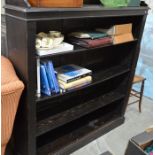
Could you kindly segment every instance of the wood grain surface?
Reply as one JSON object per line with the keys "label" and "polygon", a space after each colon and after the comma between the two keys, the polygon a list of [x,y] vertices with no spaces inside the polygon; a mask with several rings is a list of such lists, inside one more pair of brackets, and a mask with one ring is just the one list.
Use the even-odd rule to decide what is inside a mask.
{"label": "wood grain surface", "polygon": [[62,0],[64,1],[60,0],[51,0],[53,1],[49,0],[29,0],[30,4],[35,7],[82,7],[83,3],[83,0]]}

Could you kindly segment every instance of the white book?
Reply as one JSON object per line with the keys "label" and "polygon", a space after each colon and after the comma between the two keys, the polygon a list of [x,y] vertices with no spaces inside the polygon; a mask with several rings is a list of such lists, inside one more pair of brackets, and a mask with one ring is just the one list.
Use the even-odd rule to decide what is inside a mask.
{"label": "white book", "polygon": [[58,47],[50,49],[48,48],[40,48],[36,49],[37,55],[42,56],[53,54],[58,53],[64,52],[71,51],[74,49],[74,46],[71,44],[64,42],[63,43],[58,46]]}
{"label": "white book", "polygon": [[37,58],[37,92],[36,93],[37,97],[40,97],[41,95],[41,89],[40,76],[40,60],[41,59]]}

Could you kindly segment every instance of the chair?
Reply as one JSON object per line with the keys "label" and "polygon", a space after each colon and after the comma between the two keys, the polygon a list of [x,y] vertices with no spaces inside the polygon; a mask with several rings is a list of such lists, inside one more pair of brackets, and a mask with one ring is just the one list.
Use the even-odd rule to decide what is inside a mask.
{"label": "chair", "polygon": [[137,103],[138,101],[139,105],[139,112],[143,111],[141,110],[142,100],[144,89],[145,80],[147,80],[143,77],[138,75],[135,75],[133,80],[133,84],[135,84],[140,83],[141,85],[140,90],[138,91],[132,88],[130,95],[131,96],[133,96],[137,98],[137,100],[129,103],[130,104]]}
{"label": "chair", "polygon": [[14,70],[13,66],[10,61],[6,58],[2,56],[1,57],[1,109],[2,124],[1,129],[1,154],[4,155],[5,153],[6,148],[7,144],[8,143],[12,133],[14,121],[18,106],[20,98],[21,95],[24,88],[24,86],[23,82],[19,80]]}

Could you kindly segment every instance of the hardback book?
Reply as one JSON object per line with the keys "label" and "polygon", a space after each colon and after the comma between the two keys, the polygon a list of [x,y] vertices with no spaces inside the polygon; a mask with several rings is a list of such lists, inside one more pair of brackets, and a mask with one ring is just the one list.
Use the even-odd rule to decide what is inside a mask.
{"label": "hardback book", "polygon": [[74,46],[68,43],[64,42],[63,43],[58,46],[59,47],[54,48],[50,49],[52,48],[38,48],[36,49],[37,55],[42,56],[53,54],[64,52],[71,51],[74,49]]}
{"label": "hardback book", "polygon": [[91,76],[87,76],[87,77],[82,78],[72,82],[68,83],[62,82],[64,81],[59,80],[59,84],[60,88],[65,89],[63,90],[68,89],[69,89],[73,88],[77,86],[79,86],[83,84],[85,84],[89,82],[89,84],[92,80],[92,77]]}
{"label": "hardback book", "polygon": [[96,31],[91,31],[93,32],[89,31],[81,31],[77,32],[73,32],[68,35],[76,38],[87,39],[94,39],[103,38],[107,36],[107,33]]}
{"label": "hardback book", "polygon": [[41,96],[41,88],[40,75],[40,60],[41,59],[37,58],[37,89],[36,96],[39,97]]}
{"label": "hardback book", "polygon": [[47,72],[49,79],[49,84],[50,82],[52,92],[57,93],[61,92],[60,91],[57,77],[56,76],[52,61],[48,61],[45,63]]}
{"label": "hardback book", "polygon": [[41,93],[46,94],[44,95],[50,96],[51,95],[51,91],[49,85],[46,72],[45,66],[41,64],[40,67],[40,73],[41,87]]}
{"label": "hardback book", "polygon": [[129,24],[125,24],[115,25],[107,29],[101,28],[97,28],[96,31],[107,33],[109,35],[118,35],[128,33],[132,33],[132,23],[127,23]]}
{"label": "hardback book", "polygon": [[45,68],[48,81],[51,92],[53,92],[54,94],[55,90],[54,83],[51,73],[50,69],[46,61],[42,62],[42,64],[43,64]]}
{"label": "hardback book", "polygon": [[133,41],[134,39],[133,34],[131,33],[128,33],[124,34],[113,36],[113,44],[118,44],[126,42]]}
{"label": "hardback book", "polygon": [[82,88],[88,86],[91,82],[92,81],[81,84],[77,86],[75,86],[71,88],[66,89],[60,88],[62,93],[68,92],[69,91],[73,91],[77,89]]}
{"label": "hardback book", "polygon": [[68,64],[70,65],[66,65],[56,68],[56,70],[58,74],[58,80],[64,81],[66,83],[72,82],[76,80],[84,77],[89,76],[92,74],[92,71],[88,69],[72,64]]}
{"label": "hardback book", "polygon": [[70,41],[74,44],[76,44],[83,47],[88,48],[93,48],[106,45],[108,44],[112,44],[113,42],[113,41],[112,37],[108,36],[106,37],[97,39],[91,40],[93,39],[82,39],[76,38],[74,37],[70,38]]}
{"label": "hardback book", "polygon": [[132,138],[132,142],[133,140],[134,142],[135,143],[143,149],[147,148],[145,147],[149,145],[153,142],[153,129],[150,131],[145,131],[137,135]]}

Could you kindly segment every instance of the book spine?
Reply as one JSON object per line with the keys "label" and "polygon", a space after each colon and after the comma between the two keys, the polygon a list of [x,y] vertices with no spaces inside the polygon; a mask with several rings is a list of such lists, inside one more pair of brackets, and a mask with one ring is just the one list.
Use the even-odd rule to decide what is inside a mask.
{"label": "book spine", "polygon": [[73,82],[79,79],[83,78],[87,76],[91,76],[92,74],[92,72],[89,73],[85,74],[84,74],[77,77],[71,78],[73,79],[67,79],[69,80],[62,78],[64,77],[58,76],[58,79],[66,83],[67,83]]}
{"label": "book spine", "polygon": [[92,77],[90,76],[86,76],[88,77],[82,78],[80,79],[70,83],[66,83],[62,81],[59,80],[59,84],[60,88],[67,89],[77,86],[78,86],[85,83],[90,82],[92,81]]}
{"label": "book spine", "polygon": [[49,96],[51,95],[51,93],[48,81],[45,68],[44,65],[41,65],[40,68],[40,72],[41,86],[41,92],[46,95]]}
{"label": "book spine", "polygon": [[37,58],[37,89],[36,96],[39,97],[41,96],[41,88],[40,75],[40,60],[41,59]]}
{"label": "book spine", "polygon": [[67,89],[62,89],[61,87],[61,91],[64,93],[69,91],[73,91],[80,88],[83,88],[89,85],[91,82],[88,82],[84,83],[80,85]]}
{"label": "book spine", "polygon": [[46,69],[47,77],[51,91],[51,92],[55,92],[55,90],[54,86],[53,81],[50,70],[47,64],[47,62],[43,62],[45,69]]}
{"label": "book spine", "polygon": [[53,65],[52,61],[48,61],[47,63],[48,63],[49,70],[51,74],[52,77],[55,90],[56,93],[59,93],[60,92],[57,78],[56,77]]}
{"label": "book spine", "polygon": [[129,24],[125,24],[117,25],[113,26],[115,27],[115,35],[119,35],[127,33],[132,33],[132,25],[130,22]]}
{"label": "book spine", "polygon": [[132,33],[129,33],[125,34],[114,36],[113,41],[114,44],[118,44],[127,42],[135,40],[134,39]]}

